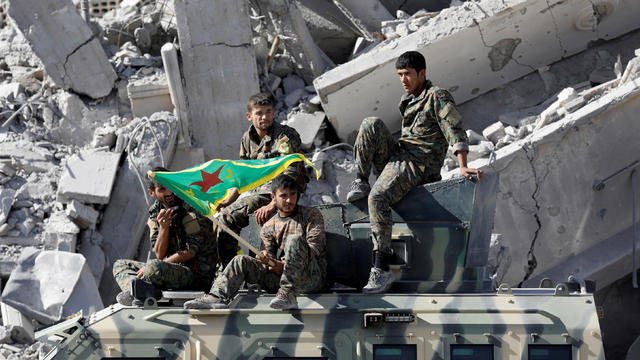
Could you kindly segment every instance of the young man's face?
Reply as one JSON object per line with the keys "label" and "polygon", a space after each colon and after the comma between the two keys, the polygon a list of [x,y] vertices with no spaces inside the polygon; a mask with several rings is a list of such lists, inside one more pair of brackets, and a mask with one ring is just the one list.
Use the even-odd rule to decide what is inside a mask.
{"label": "young man's face", "polygon": [[281,216],[285,217],[291,215],[295,209],[297,203],[298,193],[296,189],[281,188],[276,190],[275,194],[272,194],[272,199],[275,199],[275,204],[278,211]]}
{"label": "young man's face", "polygon": [[269,130],[273,123],[274,115],[274,111],[273,106],[269,105],[256,105],[251,107],[251,111],[246,113],[247,118],[257,130],[264,131]]}
{"label": "young man's face", "polygon": [[169,208],[176,205],[177,201],[177,197],[172,193],[172,191],[166,188],[160,184],[156,184],[155,188],[154,190],[148,189],[148,194],[157,199],[165,208]]}
{"label": "young man's face", "polygon": [[396,70],[399,77],[402,85],[405,92],[409,94],[417,95],[421,92],[424,85],[425,79],[425,74],[426,72],[424,68],[418,72],[412,68],[404,68]]}

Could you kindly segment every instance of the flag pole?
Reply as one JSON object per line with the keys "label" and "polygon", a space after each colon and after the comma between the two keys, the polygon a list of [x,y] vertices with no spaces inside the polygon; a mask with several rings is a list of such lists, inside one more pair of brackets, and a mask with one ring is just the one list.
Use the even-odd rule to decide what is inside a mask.
{"label": "flag pole", "polygon": [[[262,256],[261,252],[255,247],[250,243],[217,219],[217,216],[211,215],[207,217],[217,226],[237,240],[251,251],[258,255],[258,256]],[[272,259],[268,259],[268,265],[273,267],[275,264]]]}

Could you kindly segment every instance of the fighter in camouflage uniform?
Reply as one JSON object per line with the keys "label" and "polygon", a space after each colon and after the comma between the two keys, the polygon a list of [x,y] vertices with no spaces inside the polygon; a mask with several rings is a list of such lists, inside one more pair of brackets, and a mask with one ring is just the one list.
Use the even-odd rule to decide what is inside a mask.
{"label": "fighter in camouflage uniform", "polygon": [[[159,289],[201,289],[207,287],[214,278],[218,262],[215,238],[213,232],[212,223],[162,185],[148,178],[148,193],[156,199],[149,211],[148,225],[150,232],[151,247],[157,258],[146,263],[127,259],[121,259],[116,261],[113,268],[113,274],[122,291],[117,297],[117,301],[125,305],[132,305],[133,299],[130,282],[138,277]],[[153,171],[169,171],[163,168],[154,168]],[[177,207],[175,211],[170,208]]]}
{"label": "fighter in camouflage uniform", "polygon": [[[315,292],[323,287],[326,277],[326,242],[323,219],[319,209],[297,206],[298,184],[290,176],[280,175],[272,184],[272,195],[279,213],[266,222],[261,231],[262,251],[255,259],[245,255],[236,256],[216,279],[209,293],[197,299],[185,303],[185,308],[226,308],[228,303],[236,294],[243,282],[258,284],[269,292],[278,292],[270,304],[271,308],[284,309],[297,308],[296,294]],[[281,260],[277,260],[278,250],[283,250]],[[267,259],[274,261],[275,265],[267,267]]]}
{"label": "fighter in camouflage uniform", "polygon": [[[252,124],[242,137],[239,157],[244,160],[251,159],[264,159],[277,157],[285,154],[301,152],[301,142],[299,134],[293,128],[273,122],[274,114],[274,100],[269,94],[260,93],[253,96],[248,100],[246,117]],[[238,233],[248,224],[249,215],[255,212],[257,222],[261,225],[272,216],[275,211],[275,206],[270,197],[270,185],[267,183],[256,189],[249,195],[235,201],[239,197],[235,188],[228,199],[220,204],[218,208],[224,208],[220,214],[220,220],[232,230]],[[223,267],[237,254],[238,247],[237,241],[225,232],[221,231],[218,235],[219,253]],[[302,192],[308,179],[302,163],[297,163],[287,168],[283,173],[295,178],[299,183]]]}
{"label": "fighter in camouflage uniform", "polygon": [[[399,201],[414,187],[421,184],[440,180],[440,171],[449,145],[451,145],[458,159],[461,175],[470,178],[472,173],[482,177],[482,171],[467,168],[468,140],[462,124],[462,119],[449,92],[433,85],[426,79],[425,58],[419,53],[412,50],[401,55],[396,62],[396,68],[406,94],[402,97],[399,106],[402,117],[402,132],[399,140],[395,142],[390,132],[381,119],[372,117],[364,119],[360,127],[354,146],[354,150],[358,172],[358,177],[351,186],[347,199],[352,202],[368,196],[368,205],[374,249],[374,266],[371,270],[368,284],[362,289],[366,293],[380,293],[386,291],[394,281],[394,277],[389,268],[389,261],[392,254],[391,245],[392,218],[391,206]],[[380,174],[372,189],[367,182],[372,164]]]}

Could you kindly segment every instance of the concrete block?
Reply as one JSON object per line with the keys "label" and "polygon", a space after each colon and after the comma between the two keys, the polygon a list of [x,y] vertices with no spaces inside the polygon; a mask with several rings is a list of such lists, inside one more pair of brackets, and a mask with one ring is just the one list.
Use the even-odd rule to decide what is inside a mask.
{"label": "concrete block", "polygon": [[50,130],[51,137],[58,142],[69,145],[74,145],[83,146],[89,144],[93,138],[94,132],[99,127],[105,125],[112,116],[117,115],[117,108],[105,106],[99,107],[88,107],[77,95],[67,92],[59,92],[55,97],[59,109],[63,116],[60,120],[58,126]]}
{"label": "concrete block", "polygon": [[603,287],[631,272],[632,251],[630,243],[633,228],[629,214],[635,201],[636,211],[640,211],[640,198],[631,199],[631,173],[623,174],[609,181],[603,190],[594,191],[594,181],[606,178],[631,164],[633,159],[619,154],[637,154],[640,150],[640,143],[636,140],[640,125],[636,120],[640,107],[640,89],[636,83],[630,82],[593,98],[585,105],[556,122],[550,124],[528,136],[525,148],[517,141],[497,151],[495,158],[474,160],[469,166],[489,171],[500,170],[500,181],[497,198],[494,231],[503,235],[502,246],[510,248],[511,266],[504,274],[504,282],[514,285],[524,282],[524,286],[535,286],[540,279],[548,276],[557,281],[565,281],[569,274],[596,281],[599,287]]}
{"label": "concrete block", "polygon": [[0,142],[0,157],[7,159],[11,159],[11,167],[14,169],[23,169],[26,173],[41,172],[48,172],[58,167],[52,162],[53,156],[49,150],[35,145],[31,142],[22,140],[23,141],[12,142],[8,141],[4,142]]}
{"label": "concrete block", "polygon": [[293,127],[300,135],[303,148],[309,148],[312,144],[326,116],[324,112],[320,111],[317,111],[312,114],[300,112],[293,114],[287,122],[287,125]]}
{"label": "concrete block", "polygon": [[0,309],[4,326],[10,328],[10,335],[13,340],[14,341],[19,343],[30,344],[35,340],[35,336],[34,327],[30,319],[25,316],[19,311],[13,307],[1,301],[0,305]]}
{"label": "concrete block", "polygon": [[282,81],[285,94],[289,94],[293,92],[298,89],[305,88],[305,83],[303,79],[298,76],[294,74],[291,74],[282,79]]}
{"label": "concrete block", "polygon": [[171,164],[170,169],[175,169],[176,171],[180,169],[185,169],[205,162],[204,153],[203,148],[187,148],[177,147]]}
{"label": "concrete block", "polygon": [[80,228],[84,229],[91,228],[91,229],[95,228],[96,223],[98,219],[100,213],[92,207],[84,204],[76,200],[72,200],[67,206],[66,213]]}
{"label": "concrete block", "polygon": [[484,129],[482,132],[483,136],[490,141],[495,144],[503,137],[506,135],[504,125],[500,122],[498,121]]}
{"label": "concrete block", "polygon": [[[213,2],[205,0],[176,0],[175,5],[176,21],[181,50],[186,96],[188,100],[189,119],[191,128],[198,130],[193,133],[194,140],[204,148],[205,158],[237,158],[239,140],[246,127],[245,112],[248,98],[259,91],[256,61],[252,46],[252,31],[250,26],[246,1],[231,1]],[[212,136],[212,134],[224,134],[224,136]]]}
{"label": "concrete block", "polygon": [[0,162],[0,173],[1,173],[9,177],[14,176],[16,172],[14,168],[11,166],[10,162]]}
{"label": "concrete block", "polygon": [[131,109],[133,116],[140,117],[149,116],[156,112],[164,111],[168,111],[172,112],[174,108],[171,98],[169,88],[167,84],[143,84],[129,83],[127,87],[127,91],[131,104]]}
{"label": "concrete block", "polygon": [[[103,308],[95,282],[84,257],[80,254],[57,251],[43,251],[33,248],[27,248],[22,251],[17,267],[11,274],[2,294],[2,301],[19,311],[25,316],[36,320],[44,324],[51,324],[80,310],[87,315]],[[56,269],[55,273],[50,269]]]}
{"label": "concrete block", "polygon": [[41,60],[45,67],[47,73],[58,86],[95,98],[103,97],[109,94],[117,77],[102,47],[90,28],[78,13],[70,0],[53,0],[45,2],[34,0],[10,0],[8,14],[27,39],[33,50]]}
{"label": "concrete block", "polygon": [[[344,140],[353,140],[362,119],[367,116],[377,116],[384,120],[392,132],[400,129],[400,115],[397,110],[398,100],[403,92],[395,72],[394,63],[398,56],[405,51],[417,50],[427,58],[427,76],[435,84],[451,91],[454,98],[460,104],[550,64],[584,50],[596,39],[612,39],[640,27],[640,22],[635,20],[640,12],[640,2],[617,2],[610,12],[600,13],[599,22],[594,25],[597,31],[581,29],[576,25],[581,21],[582,8],[587,9],[593,20],[593,6],[589,0],[572,0],[553,5],[545,0],[518,0],[507,3],[490,0],[483,0],[476,2],[466,2],[459,6],[443,10],[417,31],[402,38],[386,41],[368,52],[323,74],[314,80],[314,84],[322,100],[324,110],[340,138]],[[462,48],[451,44],[465,44]],[[375,92],[361,89],[375,89]]]}
{"label": "concrete block", "polygon": [[12,189],[6,188],[2,187],[4,188],[0,188],[0,225],[4,224],[8,218],[11,208],[15,199],[16,191]]}
{"label": "concrete block", "polygon": [[24,88],[20,83],[16,82],[11,82],[13,83],[4,84],[0,85],[0,98],[8,99],[9,100],[13,100],[17,98],[19,93],[24,93]]}
{"label": "concrete block", "polygon": [[180,131],[178,140],[178,144],[186,147],[191,146],[191,135],[188,111],[185,94],[182,81],[180,67],[176,47],[171,43],[167,43],[162,46],[161,51],[164,69],[166,74],[172,103],[174,107],[174,112],[180,124]]}
{"label": "concrete block", "polygon": [[105,265],[106,260],[104,252],[102,248],[103,239],[99,232],[92,230],[87,230],[82,232],[79,238],[78,252],[84,256],[95,280],[96,286],[100,284]]}
{"label": "concrete block", "polygon": [[291,107],[298,103],[298,102],[302,97],[305,93],[305,92],[304,88],[299,88],[288,94],[285,98],[285,104],[289,107]]}
{"label": "concrete block", "polygon": [[111,190],[115,181],[121,154],[111,152],[84,150],[70,157],[65,167],[65,170],[58,185],[58,190],[57,195],[69,199],[75,199],[87,203],[106,204],[109,202]]}

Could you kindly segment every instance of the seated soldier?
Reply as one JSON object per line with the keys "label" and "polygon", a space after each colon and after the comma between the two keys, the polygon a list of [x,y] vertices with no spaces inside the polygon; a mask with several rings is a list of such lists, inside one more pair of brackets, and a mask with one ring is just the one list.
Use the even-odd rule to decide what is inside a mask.
{"label": "seated soldier", "polygon": [[[283,174],[272,181],[271,187],[272,191],[271,195],[278,213],[265,223],[260,234],[263,250],[255,258],[245,255],[235,256],[215,281],[209,293],[199,298],[186,302],[184,308],[191,309],[227,308],[229,303],[237,293],[243,282],[258,284],[264,289],[272,293],[277,291],[277,295],[270,303],[271,307],[277,309],[290,309],[297,308],[296,294],[316,292],[323,287],[326,276],[326,242],[323,219],[319,209],[297,206],[298,194],[298,183],[291,177]],[[284,254],[281,260],[276,260],[278,249],[282,249]],[[274,262],[275,266],[268,266],[269,259]]]}
{"label": "seated soldier", "polygon": [[[211,221],[177,197],[168,189],[151,178],[147,178],[147,193],[156,200],[149,210],[148,226],[150,231],[151,246],[157,258],[146,263],[132,260],[124,259],[117,260],[113,267],[113,274],[122,291],[116,297],[118,303],[129,306],[134,302],[131,286],[132,280],[139,278],[146,282],[147,288],[151,288],[150,292],[169,289],[201,289],[209,285],[214,278],[218,260],[216,242]],[[156,167],[151,171],[170,171],[161,167]]]}

